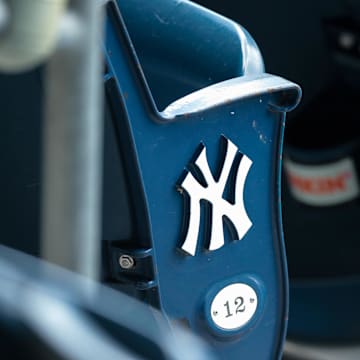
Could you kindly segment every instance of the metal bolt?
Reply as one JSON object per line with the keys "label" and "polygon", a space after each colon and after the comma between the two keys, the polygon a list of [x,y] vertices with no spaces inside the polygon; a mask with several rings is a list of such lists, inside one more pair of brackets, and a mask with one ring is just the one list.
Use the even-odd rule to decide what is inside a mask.
{"label": "metal bolt", "polygon": [[130,269],[134,267],[135,265],[135,260],[129,255],[121,255],[119,259],[119,264],[121,268],[126,269]]}

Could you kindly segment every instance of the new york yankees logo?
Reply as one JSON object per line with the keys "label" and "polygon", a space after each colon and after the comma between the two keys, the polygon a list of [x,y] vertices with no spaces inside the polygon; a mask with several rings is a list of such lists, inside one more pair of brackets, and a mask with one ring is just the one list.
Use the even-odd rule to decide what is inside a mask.
{"label": "new york yankees logo", "polygon": [[[209,167],[206,152],[206,148],[204,144],[193,165],[197,173],[200,172],[206,183],[205,187],[189,170],[179,186],[180,193],[184,191],[188,194],[190,203],[189,208],[189,221],[186,236],[181,248],[186,253],[193,256],[195,255],[199,234],[201,206],[200,208],[200,201],[205,200],[209,202],[212,206],[211,217],[211,222],[207,225],[211,226],[209,246],[210,251],[221,248],[224,244],[223,216],[231,222],[236,233],[236,239],[241,240],[252,226],[252,224],[246,212],[244,204],[244,187],[247,175],[253,162],[244,154],[238,164],[234,161],[239,153],[237,148],[229,139],[225,138],[226,144],[226,152],[225,157],[218,180],[216,181],[213,176]],[[234,185],[234,202],[232,203],[223,198],[225,188],[230,176],[231,172],[235,174]],[[235,165],[238,168],[232,170]]]}

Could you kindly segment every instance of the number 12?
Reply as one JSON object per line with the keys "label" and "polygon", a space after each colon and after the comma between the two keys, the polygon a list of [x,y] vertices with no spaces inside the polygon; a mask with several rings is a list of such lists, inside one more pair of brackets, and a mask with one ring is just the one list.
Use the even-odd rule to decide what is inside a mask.
{"label": "number 12", "polygon": [[[236,306],[235,313],[235,314],[239,313],[244,312],[246,308],[244,304],[244,298],[239,296],[240,297],[236,297],[234,301],[234,305]],[[232,311],[231,313],[230,304],[228,300],[224,305],[226,309],[227,313],[226,318],[233,316],[233,315]]]}

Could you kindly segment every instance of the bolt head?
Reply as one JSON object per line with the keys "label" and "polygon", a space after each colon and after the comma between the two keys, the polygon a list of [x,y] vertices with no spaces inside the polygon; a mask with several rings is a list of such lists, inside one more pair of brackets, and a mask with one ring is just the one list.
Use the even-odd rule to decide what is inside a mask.
{"label": "bolt head", "polygon": [[130,269],[134,267],[135,266],[135,262],[133,258],[129,255],[121,255],[119,259],[119,264],[121,268],[126,269]]}

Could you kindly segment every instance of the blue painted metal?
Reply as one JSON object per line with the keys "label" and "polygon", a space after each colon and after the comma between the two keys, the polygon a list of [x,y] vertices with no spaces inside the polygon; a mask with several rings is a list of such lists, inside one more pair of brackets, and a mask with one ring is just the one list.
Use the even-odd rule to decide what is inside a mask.
{"label": "blue painted metal", "polygon": [[256,74],[264,72],[264,66],[261,54],[255,42],[246,29],[224,17],[188,1],[162,0],[145,1],[141,0],[123,1],[117,1],[120,8],[129,33],[144,71],[153,96],[156,100],[157,106],[161,109],[173,101],[193,91],[204,87],[236,76]]}
{"label": "blue painted metal", "polygon": [[[150,37],[136,36],[136,48],[142,51],[141,60],[158,104],[162,104],[177,94],[177,88],[185,94],[197,88],[204,88],[169,104],[163,112],[158,111],[125,28],[114,3],[110,2],[107,8],[107,34],[105,43],[107,66],[105,78],[108,109],[118,134],[129,190],[129,197],[134,199],[136,237],[122,242],[120,238],[117,246],[128,249],[129,253],[136,253],[136,248],[142,246],[152,259],[154,268],[152,281],[134,282],[134,286],[146,287],[159,296],[159,306],[169,317],[187,322],[194,331],[200,334],[209,342],[220,357],[228,359],[242,358],[261,359],[276,358],[280,356],[287,324],[287,275],[282,234],[280,207],[280,169],[285,112],[295,107],[299,101],[301,92],[298,86],[283,79],[264,73],[262,61],[255,43],[250,36],[228,20],[186,1],[146,2],[141,9],[139,0],[128,4],[125,0],[120,6],[129,22],[145,22],[137,31]],[[177,190],[177,184],[199,145],[205,144],[210,167],[215,174],[219,168],[220,138],[226,136],[253,162],[245,184],[244,199],[246,209],[253,225],[241,241],[234,241],[228,234],[224,247],[214,251],[205,251],[202,239],[194,257],[178,250],[184,239],[187,210],[185,199]],[[221,330],[214,325],[208,310],[214,294],[226,285],[240,281],[253,287],[259,299],[258,309],[251,321],[235,331]],[[203,37],[210,28],[217,36],[214,46]],[[181,33],[177,19],[177,14],[187,14],[187,20]],[[213,71],[215,81],[227,80],[211,86],[207,75]],[[147,24],[144,19],[153,16],[155,10],[156,26]],[[119,275],[129,283],[129,275],[124,271]],[[202,227],[211,225],[208,218],[203,218]],[[153,71],[158,62],[165,67]],[[162,6],[168,6],[166,16],[162,12]],[[221,63],[231,64],[225,71]],[[181,75],[173,72],[183,67]],[[194,57],[193,47],[198,50]],[[160,71],[159,82],[155,79]],[[202,229],[199,239],[205,234]]]}

